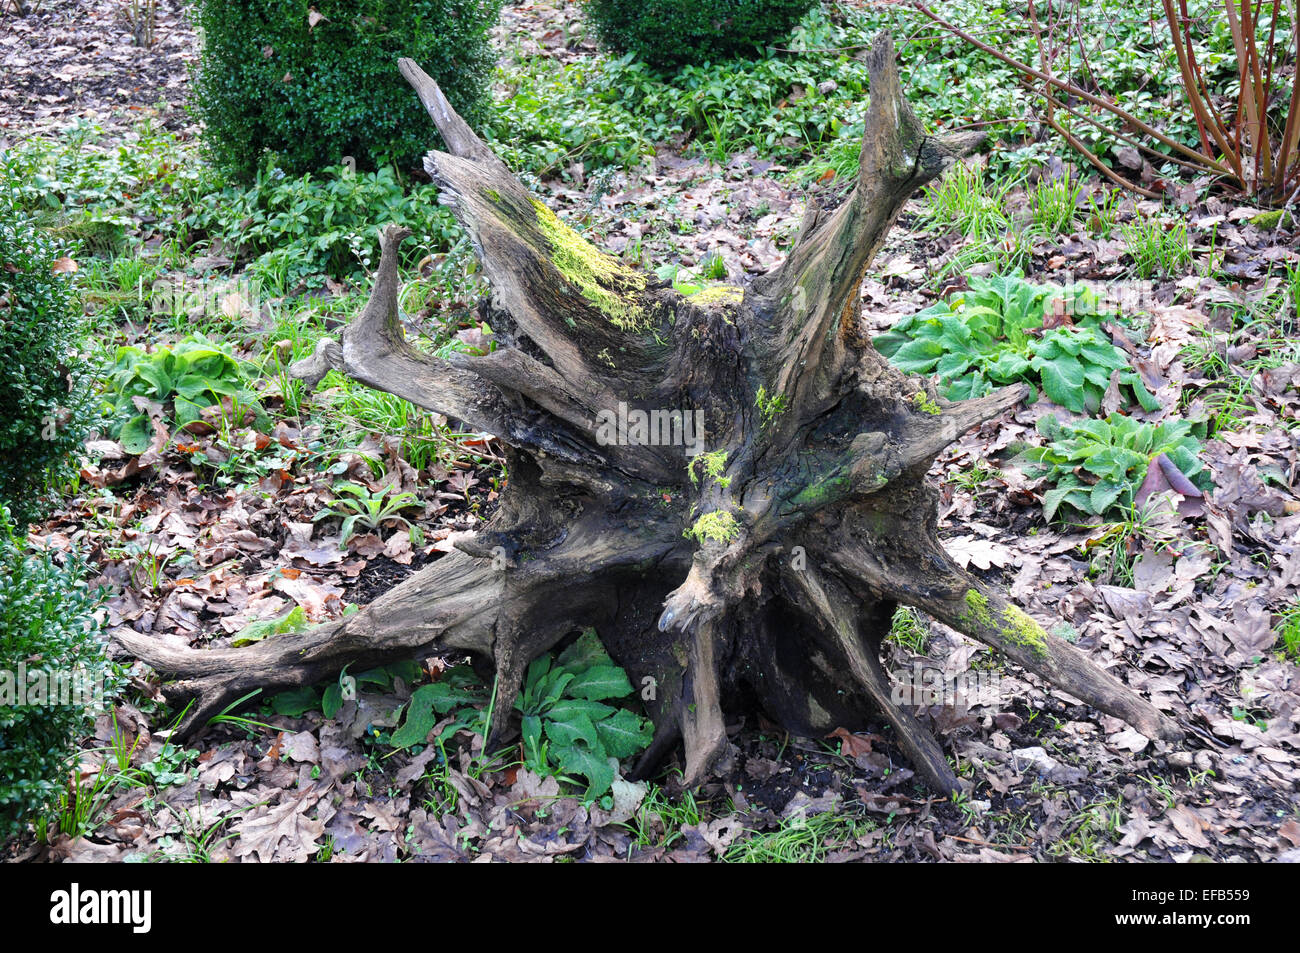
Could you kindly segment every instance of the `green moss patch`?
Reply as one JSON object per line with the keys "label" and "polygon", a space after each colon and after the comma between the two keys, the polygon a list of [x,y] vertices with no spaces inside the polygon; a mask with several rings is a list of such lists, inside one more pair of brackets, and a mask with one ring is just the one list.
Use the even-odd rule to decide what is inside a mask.
{"label": "green moss patch", "polygon": [[712,452],[701,454],[691,460],[688,466],[688,473],[693,484],[698,483],[698,471],[702,470],[706,477],[723,482],[720,478],[725,468],[728,455],[726,450],[717,450]]}
{"label": "green moss patch", "polygon": [[1029,648],[1038,656],[1045,657],[1047,653],[1046,634],[1040,625],[1022,610],[1013,605],[1008,605],[999,611],[1000,623],[995,620],[987,598],[975,589],[968,589],[964,598],[966,608],[961,617],[968,625],[996,631],[1008,642]]}
{"label": "green moss patch", "polygon": [[941,413],[941,407],[934,401],[923,391],[919,391],[913,397],[913,401],[919,410],[931,415],[937,415]]}
{"label": "green moss patch", "polygon": [[997,628],[990,611],[987,598],[981,593],[973,589],[968,589],[965,595],[965,601],[967,608],[962,614],[962,618],[969,623],[991,629]]}
{"label": "green moss patch", "polygon": [[703,515],[683,534],[702,544],[708,539],[722,543],[729,543],[739,535],[740,530],[738,522],[732,514],[724,511],[715,511]]}
{"label": "green moss patch", "polygon": [[645,308],[625,298],[626,292],[644,290],[646,278],[612,256],[600,251],[565,224],[544,204],[534,199],[532,203],[536,211],[538,225],[551,246],[553,263],[567,281],[577,287],[583,296],[604,314],[616,326],[625,331],[642,331],[645,326]]}
{"label": "green moss patch", "polygon": [[739,305],[743,300],[744,293],[742,289],[736,286],[728,285],[720,285],[707,288],[687,296],[688,300],[699,306],[723,305],[732,304]]}
{"label": "green moss patch", "polygon": [[1001,616],[1004,623],[1000,630],[1003,636],[1013,643],[1029,648],[1041,657],[1046,656],[1047,650],[1046,635],[1043,629],[1029,616],[1016,606],[1009,605],[1002,611]]}

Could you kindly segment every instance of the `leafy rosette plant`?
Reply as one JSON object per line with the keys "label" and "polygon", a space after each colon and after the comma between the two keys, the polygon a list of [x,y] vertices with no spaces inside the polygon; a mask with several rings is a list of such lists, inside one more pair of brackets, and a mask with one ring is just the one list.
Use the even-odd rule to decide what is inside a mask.
{"label": "leafy rosette plant", "polygon": [[1036,427],[1048,440],[1047,444],[1024,451],[1021,457],[1032,476],[1045,476],[1054,486],[1043,495],[1043,513],[1049,522],[1063,507],[1088,515],[1100,516],[1115,508],[1131,508],[1152,464],[1160,467],[1171,487],[1186,496],[1197,496],[1211,485],[1210,475],[1199,458],[1200,442],[1194,434],[1196,422],[1175,418],[1158,424],[1143,423],[1115,413],[1103,420],[1085,419],[1064,423],[1049,415],[1040,419]]}
{"label": "leafy rosette plant", "polygon": [[648,720],[629,710],[605,703],[630,696],[634,690],[624,670],[613,663],[593,630],[588,630],[553,662],[549,656],[541,656],[530,665],[516,708],[522,713],[522,732],[525,756],[534,770],[548,771],[551,764],[568,774],[583,776],[588,782],[587,798],[596,798],[610,789],[616,773],[611,759],[621,760],[637,754],[649,744],[654,728]]}
{"label": "leafy rosette plant", "polygon": [[232,402],[263,416],[257,394],[250,389],[245,372],[239,360],[225,350],[199,336],[150,353],[133,346],[120,346],[106,383],[110,404],[123,420],[117,434],[124,448],[130,453],[141,453],[148,448],[153,433],[148,412],[141,412],[134,398],[139,398],[165,405],[170,404],[175,423],[182,427],[201,419],[204,410],[229,398]]}
{"label": "leafy rosette plant", "polygon": [[[1012,275],[983,279],[972,279],[970,290],[901,320],[889,331],[873,339],[874,346],[896,366],[909,373],[938,376],[942,395],[953,401],[983,396],[1002,386],[1023,381],[1037,387],[1050,400],[1076,413],[1096,413],[1113,375],[1123,395],[1151,411],[1160,405],[1121,351],[1101,335],[1095,327],[1106,313],[1098,310],[1093,293],[1080,286],[1064,288],[1034,285]],[[1044,317],[1050,302],[1058,299],[1079,324],[1043,329]]]}
{"label": "leafy rosette plant", "polygon": [[[609,790],[616,776],[616,761],[637,755],[649,744],[654,730],[650,721],[630,710],[607,703],[630,696],[634,690],[624,670],[612,661],[593,630],[588,630],[556,658],[546,654],[533,661],[526,672],[523,688],[513,707],[521,713],[521,731],[525,759],[530,769],[544,775],[559,773],[587,780],[587,799],[598,798]],[[408,703],[403,725],[392,734],[390,743],[399,748],[425,743],[431,731],[446,721],[436,740],[440,744],[462,729],[481,730],[484,719],[472,707],[499,704],[500,699],[489,698],[468,667],[457,667],[437,681],[414,690]],[[326,696],[326,714],[330,715],[330,696]]]}

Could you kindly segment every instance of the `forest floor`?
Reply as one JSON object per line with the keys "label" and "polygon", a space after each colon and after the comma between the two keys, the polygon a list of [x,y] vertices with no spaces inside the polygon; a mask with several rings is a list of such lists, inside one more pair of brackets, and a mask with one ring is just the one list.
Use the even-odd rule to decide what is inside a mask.
{"label": "forest floor", "polygon": [[[969,790],[958,799],[934,798],[916,780],[886,726],[819,739],[794,738],[759,719],[730,724],[735,767],[692,794],[675,790],[672,767],[650,784],[623,784],[591,804],[565,779],[523,763],[517,746],[486,758],[469,730],[413,753],[386,744],[415,683],[438,678],[459,659],[424,659],[416,670],[372,673],[358,697],[325,715],[319,688],[251,702],[182,747],[170,742],[163,684],[136,662],[128,690],[86,740],[82,779],[94,820],[81,830],[11,846],[11,855],[43,860],[592,861],[1264,861],[1300,859],[1300,428],[1300,266],[1294,221],[1202,192],[1182,210],[1112,192],[1061,156],[1026,176],[982,166],[912,200],[862,286],[863,315],[876,334],[944,301],[959,316],[969,299],[1047,311],[1042,330],[1075,325],[1070,287],[1086,282],[1100,298],[1097,331],[1121,350],[1155,400],[1144,410],[1113,377],[1090,412],[1074,413],[1043,395],[964,435],[936,461],[944,542],[953,556],[1189,729],[1187,742],[1168,747],[1061,695],[966,638],[915,612],[897,616],[884,661],[899,684],[943,683],[946,695],[916,709],[953,758]],[[126,226],[162,262],[146,284],[87,257],[85,301],[115,345],[172,344],[198,327],[258,365],[262,415],[218,411],[182,430],[159,405],[137,404],[153,426],[146,450],[100,434],[63,509],[29,535],[39,547],[87,552],[109,592],[106,623],[192,645],[223,645],[296,608],[312,623],[365,603],[449,548],[448,537],[489,517],[504,476],[491,438],[466,433],[340,382],[302,398],[264,358],[299,353],[364,301],[364,281],[287,289],[251,301],[240,289],[241,247],[231,240],[169,251],[152,214]],[[835,174],[809,178],[750,147],[723,155],[682,140],[657,144],[652,159],[629,171],[560,163],[532,183],[549,204],[610,252],[650,264],[677,264],[681,280],[719,271],[738,282],[778,264],[811,194],[843,191]],[[82,0],[88,15],[66,32],[49,13],[22,19],[0,39],[0,137],[13,143],[85,114],[99,122],[93,149],[140,148],[139,111],[177,132],[165,145],[193,163],[194,135],[180,110],[194,41],[171,3],[160,3],[160,43],[149,53],[133,48],[108,4]],[[1056,442],[1040,418],[1073,423],[1120,412],[1132,423],[1195,422],[1204,488],[1151,475],[1124,508],[1043,516],[1051,481],[1025,464],[1024,451]],[[434,269],[460,266],[457,252],[420,263],[403,293],[414,334],[483,347],[470,274],[452,289]],[[594,55],[571,4],[507,6],[497,36],[505,58],[575,62]],[[336,486],[346,480],[408,522],[383,518],[344,540]],[[207,280],[218,307],[162,316],[150,295]],[[1071,193],[1070,213],[1052,226],[1041,209],[1062,182]],[[58,66],[38,82],[29,67],[39,59]]]}

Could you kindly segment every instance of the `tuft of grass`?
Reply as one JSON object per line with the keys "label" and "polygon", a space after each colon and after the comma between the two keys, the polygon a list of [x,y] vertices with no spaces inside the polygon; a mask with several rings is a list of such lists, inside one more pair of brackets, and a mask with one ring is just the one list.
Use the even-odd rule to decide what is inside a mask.
{"label": "tuft of grass", "polygon": [[1096,582],[1127,587],[1135,585],[1134,570],[1143,552],[1167,549],[1176,545],[1178,541],[1177,534],[1169,528],[1168,514],[1161,509],[1168,502],[1158,503],[1155,496],[1144,506],[1130,505],[1123,509],[1124,514],[1120,519],[1090,527],[1091,534],[1080,548],[1089,559],[1089,574]]}
{"label": "tuft of grass", "polygon": [[952,483],[964,490],[974,493],[993,479],[1001,475],[1001,471],[997,468],[988,465],[983,461],[978,461],[970,467],[955,474],[952,478]]}
{"label": "tuft of grass", "polygon": [[447,426],[436,415],[422,409],[399,397],[369,388],[331,371],[323,383],[329,388],[329,392],[321,391],[321,398],[327,407],[327,427],[331,441],[341,446],[355,445],[361,435],[370,434],[380,437],[392,435],[402,437],[401,456],[417,469],[425,470],[451,457]]}
{"label": "tuft of grass", "polygon": [[986,243],[996,243],[1013,230],[1007,207],[1007,196],[1018,181],[1016,177],[987,174],[983,168],[960,162],[926,191],[927,207],[926,218],[936,228],[956,228],[968,237]]}
{"label": "tuft of grass", "polygon": [[888,640],[917,655],[925,654],[930,634],[929,626],[920,612],[912,607],[900,606],[893,615]]}
{"label": "tuft of grass", "polygon": [[1280,330],[1289,337],[1294,338],[1300,331],[1300,267],[1293,265],[1288,265],[1283,293],[1284,306],[1286,313],[1281,316]]}
{"label": "tuft of grass", "polygon": [[992,273],[997,275],[1022,274],[1030,270],[1032,262],[1034,233],[1027,229],[1005,231],[1000,237],[973,241],[961,246],[939,270],[939,276],[944,278],[965,274],[977,265],[990,265]]}
{"label": "tuft of grass", "polygon": [[1032,193],[1032,212],[1034,225],[1050,234],[1061,234],[1072,231],[1082,189],[1082,185],[1072,185],[1066,176],[1049,177],[1043,176],[1036,184]]}
{"label": "tuft of grass", "polygon": [[1226,356],[1231,340],[1203,330],[1189,339],[1180,350],[1180,357],[1188,368],[1198,372],[1211,383],[1202,388],[1189,388],[1184,390],[1182,400],[1185,409],[1190,406],[1193,398],[1199,398],[1207,416],[1208,434],[1215,435],[1222,431],[1236,431],[1245,426],[1245,419],[1256,412],[1253,384],[1254,366],[1243,367],[1232,364]]}
{"label": "tuft of grass", "polygon": [[823,861],[830,851],[847,847],[864,834],[874,829],[875,824],[867,818],[840,810],[827,812],[808,817],[797,814],[790,818],[783,820],[779,828],[773,831],[749,834],[732,845],[722,859],[730,863],[814,863]]}
{"label": "tuft of grass", "polygon": [[1057,857],[1087,860],[1106,860],[1108,848],[1120,839],[1120,830],[1125,820],[1119,794],[1090,803],[1070,818],[1061,836],[1056,840],[1046,845],[1047,851]]}
{"label": "tuft of grass", "polygon": [[705,813],[692,791],[684,791],[677,799],[670,798],[659,785],[653,785],[632,818],[622,825],[632,837],[632,846],[639,850],[666,848],[682,837],[682,828],[695,826],[705,819]]}
{"label": "tuft of grass", "polygon": [[1088,206],[1085,224],[1090,232],[1099,237],[1109,239],[1118,226],[1118,207],[1124,195],[1119,189],[1103,189],[1100,192],[1101,197],[1099,202],[1096,192],[1088,197]]}
{"label": "tuft of grass", "polygon": [[1297,599],[1283,610],[1274,629],[1278,637],[1282,654],[1291,661],[1300,663],[1300,599]]}
{"label": "tuft of grass", "polygon": [[1133,263],[1133,270],[1139,278],[1148,279],[1155,277],[1171,278],[1190,268],[1192,260],[1187,224],[1183,223],[1174,223],[1168,226],[1155,218],[1140,218],[1123,226],[1121,231]]}

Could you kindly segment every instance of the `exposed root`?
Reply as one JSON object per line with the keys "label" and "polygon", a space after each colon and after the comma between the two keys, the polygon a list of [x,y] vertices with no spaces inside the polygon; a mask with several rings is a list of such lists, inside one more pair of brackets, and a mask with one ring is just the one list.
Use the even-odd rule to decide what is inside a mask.
{"label": "exposed root", "polygon": [[689,665],[685,680],[680,717],[686,758],[684,786],[697,787],[729,748],[723,715],[717,665],[716,627],[711,621],[694,626]]}

